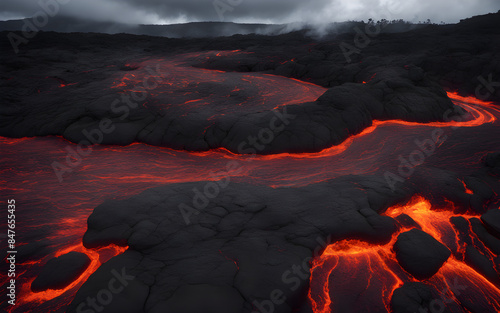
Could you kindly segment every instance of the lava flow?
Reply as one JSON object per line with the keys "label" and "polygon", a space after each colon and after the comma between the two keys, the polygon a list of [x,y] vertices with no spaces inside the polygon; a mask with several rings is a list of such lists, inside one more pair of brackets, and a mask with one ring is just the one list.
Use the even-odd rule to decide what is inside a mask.
{"label": "lava flow", "polygon": [[286,105],[314,101],[327,90],[323,87],[297,80],[269,74],[226,72],[218,70],[209,70],[186,65],[187,61],[197,61],[202,62],[224,58],[230,55],[246,52],[236,51],[212,51],[201,53],[190,53],[170,58],[139,60],[131,64],[126,64],[125,68],[131,69],[131,71],[115,77],[111,87],[122,93],[140,92],[142,87],[153,86],[148,92],[151,96],[142,106],[158,111],[163,115],[186,115],[204,112],[212,119],[223,116],[232,112],[247,112],[252,113],[267,109],[279,108]]}
{"label": "lava flow", "polygon": [[[402,286],[406,282],[415,282],[419,281],[400,267],[396,258],[393,248],[399,234],[414,227],[400,226],[399,230],[388,243],[382,245],[372,244],[357,240],[343,240],[330,245],[325,250],[322,255],[312,261],[309,297],[314,313],[343,312],[347,309],[358,312],[381,311],[391,312],[390,301],[395,289]],[[458,302],[465,304],[470,300],[462,289],[474,287],[473,293],[480,294],[472,296],[476,305],[493,310],[500,310],[500,289],[464,262],[465,243],[461,242],[450,220],[454,216],[460,216],[469,219],[478,216],[472,215],[459,215],[453,213],[453,207],[436,209],[431,206],[430,202],[419,196],[415,196],[408,204],[391,207],[384,214],[394,218],[404,214],[412,218],[418,225],[417,227],[429,234],[452,250],[452,255],[434,276],[422,282],[437,289],[440,293],[441,299],[449,299],[449,302]],[[452,285],[458,283],[464,286],[457,293],[457,288]],[[486,249],[486,253],[493,257],[492,252]],[[351,307],[354,302],[356,307]]]}
{"label": "lava flow", "polygon": [[[18,305],[22,305],[26,303],[43,303],[63,295],[67,292],[71,290],[85,282],[91,274],[95,272],[100,266],[112,257],[120,254],[126,251],[127,247],[123,247],[112,245],[97,250],[87,249],[80,243],[75,245],[60,249],[55,253],[53,257],[58,257],[70,252],[80,252],[86,254],[91,260],[91,262],[85,271],[69,285],[62,289],[54,290],[50,289],[46,291],[38,292],[32,292],[30,286],[34,279],[34,278],[29,281],[29,283],[23,285],[20,292],[24,295],[18,303]],[[28,264],[34,266],[33,262],[29,263],[20,263],[23,264]]]}
{"label": "lava flow", "polygon": [[[234,154],[222,149],[193,153],[135,143],[125,147],[95,146],[90,155],[83,158],[81,164],[64,177],[63,184],[59,182],[51,166],[52,162],[65,162],[69,149],[75,149],[76,145],[58,137],[12,139],[0,138],[1,159],[0,166],[3,193],[15,199],[20,208],[17,214],[19,229],[24,229],[18,238],[21,243],[39,244],[40,254],[18,264],[18,281],[22,295],[14,313],[36,308],[47,311],[61,311],[84,281],[107,259],[124,251],[124,247],[111,247],[97,251],[85,249],[80,243],[86,228],[86,220],[96,206],[108,199],[125,199],[146,189],[164,184],[194,181],[213,180],[213,174],[224,170],[229,159],[239,162],[241,171],[231,177],[231,181],[266,185],[274,187],[306,185],[345,175],[379,174],[394,167],[397,155],[407,155],[416,148],[411,143],[415,139],[420,139],[425,130],[439,127],[445,129],[449,138],[425,164],[431,166],[445,163],[448,169],[459,170],[465,175],[478,169],[478,158],[498,147],[478,145],[485,136],[500,138],[497,122],[499,110],[494,105],[449,93],[456,103],[472,113],[466,121],[421,124],[401,121],[374,121],[373,125],[339,145],[317,153],[303,154],[285,154],[253,157]],[[143,105],[179,114],[209,109],[210,116],[222,116],[236,109],[251,112],[276,108],[276,104],[284,105],[312,101],[324,92],[324,88],[295,80],[269,75],[229,73],[182,66],[182,59],[162,60],[162,70],[169,73],[161,87],[152,91],[154,100]],[[343,269],[345,262],[357,262],[359,270],[371,267],[375,272],[386,273],[382,290],[385,307],[392,291],[409,277],[397,265],[390,250],[391,245],[375,246],[357,241],[345,241],[329,248],[314,268],[312,291],[334,290],[336,283],[329,283],[328,269]],[[48,259],[72,251],[85,252],[93,262],[82,275],[64,290],[35,293],[30,292],[31,282]],[[139,72],[128,73],[118,78],[114,86],[118,92],[128,92],[137,85]],[[323,292],[324,298],[314,298],[316,312],[328,312],[330,305],[339,308],[338,300],[329,298],[328,293]],[[451,258],[435,277],[450,277],[446,272],[455,268],[466,273],[470,269],[457,260]],[[464,141],[451,126],[462,129],[473,128],[467,135],[470,140]],[[477,277],[477,284],[482,284],[484,280],[471,272],[469,277]],[[373,283],[365,283],[366,288],[377,288],[373,277]],[[140,63],[143,72],[152,63]],[[192,57],[218,57],[209,53]],[[216,86],[223,89],[220,93],[211,91]],[[341,253],[331,258],[326,257],[330,254]],[[421,217],[415,215],[416,222],[421,221]]]}

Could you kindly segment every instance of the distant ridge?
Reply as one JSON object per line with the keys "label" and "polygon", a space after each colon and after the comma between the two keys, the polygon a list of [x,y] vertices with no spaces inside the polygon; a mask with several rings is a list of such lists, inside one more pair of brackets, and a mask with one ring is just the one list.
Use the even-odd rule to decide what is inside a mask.
{"label": "distant ridge", "polygon": [[[255,24],[241,24],[229,22],[194,22],[182,24],[160,25],[128,24],[109,22],[98,22],[66,17],[55,17],[50,19],[47,25],[40,29],[43,31],[70,32],[89,32],[113,34],[120,33],[125,33],[139,35],[160,36],[174,38],[186,37],[191,38],[196,38],[226,36],[231,36],[237,34],[245,35],[255,33],[255,34],[276,35],[286,32],[287,25]],[[21,30],[25,24],[33,24],[30,18],[16,20],[0,21],[0,31],[17,31]]]}

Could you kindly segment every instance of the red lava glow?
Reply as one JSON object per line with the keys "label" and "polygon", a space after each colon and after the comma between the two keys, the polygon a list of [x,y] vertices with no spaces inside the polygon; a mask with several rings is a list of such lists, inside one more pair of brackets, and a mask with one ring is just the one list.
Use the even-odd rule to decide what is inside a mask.
{"label": "red lava glow", "polygon": [[450,99],[463,102],[468,103],[475,106],[485,106],[493,109],[499,112],[500,110],[493,102],[482,100],[479,99],[471,96],[461,96],[456,92],[447,92],[447,94]]}
{"label": "red lava glow", "polygon": [[[500,112],[500,109],[490,102],[481,101],[475,98],[469,97],[466,98],[458,96],[454,93],[447,92],[450,99],[455,99],[455,104],[467,111],[470,115],[463,120],[454,120],[447,122],[435,122],[425,123],[409,122],[400,120],[374,121],[371,126],[365,129],[359,134],[351,136],[340,144],[325,149],[317,153],[308,153],[294,154],[286,153],[262,156],[257,157],[263,159],[280,159],[285,157],[302,158],[318,158],[336,155],[344,152],[356,140],[373,132],[380,126],[395,125],[409,126],[430,127],[438,128],[459,127],[477,127],[489,123],[494,123],[497,119],[490,110]],[[475,99],[469,103],[470,99]]]}
{"label": "red lava glow", "polygon": [[235,111],[257,112],[263,109],[269,109],[278,108],[286,105],[314,101],[325,92],[325,88],[310,83],[269,74],[227,72],[216,70],[209,70],[185,65],[188,60],[207,62],[239,53],[247,53],[237,50],[232,51],[212,51],[200,53],[190,53],[163,59],[150,59],[138,62],[133,66],[133,70],[116,77],[111,87],[116,89],[123,93],[139,92],[143,86],[153,85],[157,87],[148,90],[152,100],[147,102],[146,107],[158,110],[163,114],[176,114],[181,113],[181,117],[201,110],[208,110],[213,119]]}
{"label": "red lava glow", "polygon": [[[351,311],[363,312],[376,311],[386,311],[391,312],[390,300],[395,289],[402,286],[404,282],[419,281],[406,272],[399,266],[392,248],[399,234],[412,228],[410,227],[401,227],[387,244],[381,245],[372,244],[357,240],[343,240],[330,245],[325,250],[322,255],[312,261],[309,297],[314,313],[342,312],[346,308],[345,299],[347,289],[349,294],[354,294],[357,300],[355,308],[350,307]],[[480,295],[474,300],[485,308],[500,310],[500,289],[468,265],[463,262],[463,254],[466,245],[460,241],[450,221],[452,216],[461,216],[467,219],[478,216],[472,215],[458,215],[453,213],[453,207],[437,209],[432,207],[428,200],[416,195],[408,204],[395,206],[388,209],[384,214],[394,218],[404,213],[418,223],[420,228],[448,247],[454,253],[436,274],[423,282],[434,287],[441,292],[445,291],[444,298],[456,299],[456,295],[450,294],[451,285],[457,278],[460,284],[472,289]],[[340,295],[332,299],[332,295]]]}
{"label": "red lava glow", "polygon": [[[368,81],[369,82],[373,80],[373,78],[376,78],[374,77],[378,74],[376,73],[372,75]],[[365,84],[368,82],[364,81],[361,83]]]}
{"label": "red lava glow", "polygon": [[[31,282],[35,279],[31,279],[29,283],[24,285],[20,292],[24,295],[21,299],[20,305],[31,302],[40,303],[53,299],[62,295],[73,288],[82,284],[87,280],[89,276],[97,270],[101,264],[111,257],[125,252],[128,247],[123,247],[112,245],[96,250],[87,249],[81,244],[58,250],[53,257],[58,257],[70,252],[78,252],[85,253],[90,258],[91,262],[87,269],[74,281],[68,286],[63,289],[55,290],[49,290],[41,292],[32,292],[30,288]],[[103,260],[100,253],[107,255],[105,259]]]}
{"label": "red lava glow", "polygon": [[[50,289],[42,292],[32,292],[31,285],[36,277],[25,277],[26,273],[34,268],[40,269],[43,264],[42,260],[23,262],[17,263],[17,268],[23,269],[17,273],[17,281],[23,282],[17,290],[18,298],[15,306],[9,306],[8,312],[18,312],[17,307],[24,311],[27,307],[33,309],[44,303],[52,303],[47,310],[51,312],[57,312],[64,311],[66,306],[72,299],[78,289],[89,277],[93,273],[104,263],[114,256],[121,254],[126,251],[128,247],[122,247],[115,245],[111,245],[94,250],[83,247],[81,243],[61,248],[51,255],[47,256],[47,259],[60,256],[70,252],[78,252],[86,254],[91,261],[89,265],[83,273],[70,284],[64,288],[55,290]],[[55,299],[55,303],[49,302]]]}
{"label": "red lava glow", "polygon": [[[359,134],[350,137],[341,144],[316,153],[288,154],[249,157],[232,153],[224,149],[193,153],[135,143],[126,147],[106,146],[95,146],[89,156],[59,183],[50,163],[65,161],[68,147],[73,149],[77,146],[58,137],[10,139],[0,137],[0,180],[2,193],[16,199],[17,225],[22,232],[18,239],[20,244],[41,240],[41,233],[51,243],[44,257],[18,264],[19,305],[12,312],[41,311],[62,312],[77,290],[100,265],[112,256],[122,253],[127,248],[112,246],[98,250],[86,249],[81,245],[81,239],[86,229],[86,220],[96,206],[108,199],[126,199],[146,189],[165,184],[209,180],[214,180],[212,173],[225,171],[228,160],[236,160],[240,166],[240,172],[231,174],[231,181],[267,185],[272,187],[303,186],[345,175],[375,174],[393,167],[398,154],[406,155],[416,147],[411,143],[429,128],[476,127],[470,132],[468,141],[451,136],[443,147],[428,161],[430,165],[447,163],[449,167],[460,169],[464,174],[477,169],[477,160],[491,149],[476,144],[486,137],[500,138],[496,120],[500,112],[494,104],[447,93],[455,102],[472,114],[466,121],[421,124],[402,121],[377,121]],[[115,78],[112,87],[119,93],[129,93],[141,84],[143,76],[160,64],[160,71],[167,74],[160,86],[151,91],[151,98],[142,105],[167,113],[181,116],[206,109],[210,120],[220,119],[234,110],[255,112],[292,104],[316,100],[326,90],[321,87],[297,80],[265,74],[249,74],[207,70],[184,65],[187,58],[209,60],[243,51],[193,53],[169,59],[147,60],[128,64],[131,70]],[[330,274],[349,267],[348,277],[357,277],[357,273],[370,273],[368,280],[358,282],[370,290],[382,290],[379,300],[384,308],[393,290],[403,282],[411,279],[395,262],[390,243],[378,246],[351,240],[334,244],[327,249],[322,257],[315,261],[311,291],[315,312],[328,312],[331,305],[338,308],[339,299],[330,299],[327,291],[345,287],[331,280]],[[32,294],[30,286],[41,267],[48,259],[71,251],[87,253],[92,262],[85,272],[67,288]],[[423,200],[403,210],[411,216],[427,231],[446,243],[452,233],[445,219],[452,215],[451,211],[432,211]],[[478,286],[486,286],[483,278],[457,259],[451,258],[432,279],[435,286],[439,286],[455,270]],[[400,207],[388,209],[388,216],[404,208]],[[70,85],[54,77],[61,88]],[[224,256],[238,267],[238,261]],[[411,208],[419,208],[410,215]],[[470,151],[466,156],[459,151]],[[348,264],[357,264],[355,269]],[[496,292],[491,287],[488,292]]]}
{"label": "red lava glow", "polygon": [[466,184],[463,180],[460,180],[464,187],[466,193],[469,194],[474,194],[473,191],[468,188]]}

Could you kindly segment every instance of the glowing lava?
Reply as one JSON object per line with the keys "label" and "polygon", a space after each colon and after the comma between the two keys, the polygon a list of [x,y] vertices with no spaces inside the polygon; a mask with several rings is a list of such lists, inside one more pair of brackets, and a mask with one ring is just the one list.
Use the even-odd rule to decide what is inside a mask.
{"label": "glowing lava", "polygon": [[[86,254],[90,258],[91,262],[84,272],[70,284],[66,288],[54,290],[50,289],[42,292],[32,292],[31,285],[36,277],[27,278],[28,267],[31,272],[34,269],[40,269],[42,264],[42,260],[26,262],[20,262],[17,267],[24,270],[17,273],[17,281],[22,282],[18,291],[19,297],[15,306],[10,306],[8,312],[16,312],[15,308],[32,308],[39,305],[49,303],[47,309],[51,312],[63,311],[66,305],[71,301],[74,294],[78,289],[89,277],[93,273],[104,263],[112,257],[125,252],[128,247],[123,247],[112,245],[95,250],[86,249],[81,243],[61,248],[46,258],[58,257],[69,252],[78,252]],[[49,301],[57,298],[57,302],[49,302]]]}
{"label": "glowing lava", "polygon": [[[127,247],[122,247],[113,245],[96,250],[87,249],[81,244],[58,250],[53,257],[57,257],[70,252],[78,252],[85,253],[92,261],[85,271],[74,281],[68,286],[63,289],[55,290],[49,290],[41,292],[32,292],[29,286],[34,279],[30,280],[30,284],[24,284],[21,292],[24,296],[18,305],[31,302],[42,303],[60,296],[77,286],[79,286],[85,282],[91,274],[95,272],[99,268],[101,264],[107,261],[110,257],[118,255],[126,251]],[[100,255],[105,255],[104,260]]]}
{"label": "glowing lava", "polygon": [[138,60],[133,66],[127,63],[126,67],[132,69],[128,72],[115,78],[111,88],[117,89],[121,93],[141,92],[141,88],[147,88],[150,96],[144,106],[158,111],[162,114],[179,114],[186,115],[202,111],[206,112],[213,119],[235,111],[242,112],[257,112],[263,109],[269,109],[278,108],[285,105],[314,101],[325,92],[325,88],[310,83],[269,74],[229,72],[204,69],[186,65],[188,61],[196,61],[200,62],[213,60],[244,52],[236,50],[234,51],[212,51],[200,53],[190,53],[162,59],[156,59]]}
{"label": "glowing lava", "polygon": [[466,194],[467,192],[467,194],[471,194],[471,195],[475,193],[470,189],[467,187],[466,183],[462,180],[459,181],[463,184]]}
{"label": "glowing lava", "polygon": [[[439,163],[441,154],[449,150],[457,167],[465,171],[475,153],[481,155],[488,149],[468,144],[477,142],[486,136],[496,136],[493,128],[486,128],[497,121],[499,110],[494,104],[447,93],[455,102],[471,113],[469,120],[453,122],[420,124],[401,121],[374,121],[372,126],[349,138],[341,144],[316,153],[300,154],[285,154],[249,157],[235,154],[223,149],[192,153],[134,143],[128,147],[97,146],[63,182],[59,183],[51,167],[53,161],[64,161],[67,155],[66,148],[77,146],[60,138],[24,138],[18,139],[0,138],[2,157],[0,161],[1,187],[3,193],[12,196],[20,205],[18,225],[25,235],[19,241],[28,243],[39,240],[41,232],[52,245],[44,258],[19,264],[20,303],[19,312],[23,309],[53,311],[64,310],[79,286],[109,257],[122,253],[125,248],[111,247],[95,250],[85,249],[80,242],[86,227],[86,219],[95,207],[107,199],[125,199],[146,189],[164,184],[208,180],[213,180],[211,174],[225,169],[228,160],[237,160],[242,170],[230,180],[268,185],[273,187],[306,185],[348,174],[375,174],[382,169],[390,167],[398,154],[406,154],[415,148],[409,142],[421,135],[423,129],[431,127],[478,127],[471,134],[468,143],[459,138],[449,139],[450,149],[437,151],[434,159]],[[117,77],[112,86],[118,93],[129,93],[140,84],[148,68],[155,70],[155,65],[160,63],[160,71],[168,73],[160,88],[154,89],[144,106],[175,114],[206,110],[211,121],[235,110],[251,112],[276,108],[276,104],[283,105],[314,101],[326,90],[322,87],[287,78],[263,74],[247,74],[205,70],[184,65],[185,58],[215,58],[240,51],[193,54],[181,58],[150,60],[127,65],[131,70]],[[338,284],[338,277],[332,280],[331,272],[346,275],[347,282],[354,282],[348,278],[355,277],[358,285],[370,293],[380,291],[372,303],[386,308],[393,290],[412,277],[400,269],[391,250],[397,235],[386,245],[371,245],[360,241],[346,240],[328,247],[322,257],[315,261],[311,285],[311,295],[315,312],[329,312],[331,306],[338,309],[341,299],[330,299],[328,291],[338,288],[346,288],[347,284]],[[45,260],[71,251],[85,252],[93,262],[81,276],[65,289],[36,293],[30,292],[30,285]],[[410,206],[392,208],[385,214],[395,217],[404,211],[418,222],[422,228],[449,246],[459,244],[448,220],[454,214],[450,211],[432,211],[424,199]],[[455,257],[449,260],[429,282],[439,287],[455,270],[476,286],[482,286],[498,296],[483,278]],[[60,88],[73,85],[51,78]],[[456,155],[451,148],[461,151],[471,151],[470,155]],[[222,92],[212,93],[214,87],[221,88]],[[238,266],[238,261],[226,257]]]}
{"label": "glowing lava", "polygon": [[[402,226],[387,244],[381,245],[371,244],[357,240],[343,240],[330,245],[325,250],[321,256],[313,260],[311,273],[309,297],[314,313],[342,312],[346,309],[357,312],[382,311],[391,311],[390,302],[394,290],[407,282],[418,281],[399,266],[392,248],[399,234],[414,227]],[[455,299],[460,295],[448,294],[454,290],[451,285],[457,278],[464,286],[474,286],[475,302],[485,308],[500,310],[500,289],[493,284],[471,267],[463,262],[463,253],[466,245],[460,241],[449,219],[454,216],[461,216],[468,219],[477,216],[471,215],[458,215],[453,213],[453,207],[437,210],[424,198],[417,196],[406,205],[390,207],[384,214],[394,218],[404,213],[414,220],[422,230],[429,234],[455,252],[434,276],[422,282],[435,287],[440,292],[446,291],[440,296]]]}
{"label": "glowing lava", "polygon": [[477,127],[485,124],[497,122],[497,119],[491,110],[495,111],[499,114],[500,110],[494,103],[482,101],[472,97],[461,97],[454,93],[448,92],[449,98],[455,100],[455,104],[461,107],[467,112],[465,116],[446,122],[435,122],[425,123],[409,122],[401,120],[391,120],[381,121],[375,120],[370,127],[365,128],[361,133],[349,137],[345,141],[338,145],[333,146],[316,153],[306,153],[296,154],[284,153],[271,155],[259,156],[259,158],[266,159],[280,159],[285,157],[304,158],[316,158],[336,155],[344,152],[356,140],[373,132],[379,127],[383,126],[398,125],[409,127],[431,127],[438,128],[461,127]]}

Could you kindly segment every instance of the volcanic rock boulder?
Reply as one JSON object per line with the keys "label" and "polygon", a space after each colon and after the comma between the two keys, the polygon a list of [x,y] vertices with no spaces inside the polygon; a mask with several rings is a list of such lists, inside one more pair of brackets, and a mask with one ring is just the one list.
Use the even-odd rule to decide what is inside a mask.
{"label": "volcanic rock boulder", "polygon": [[398,261],[403,268],[419,280],[429,278],[434,275],[451,255],[451,251],[445,246],[430,235],[418,229],[413,229],[399,235],[394,247]]}
{"label": "volcanic rock boulder", "polygon": [[47,262],[36,279],[33,282],[31,286],[32,291],[37,292],[44,291],[50,289],[62,289],[66,287],[79,277],[87,268],[90,265],[91,261],[86,254],[77,252],[71,252],[52,259]]}

